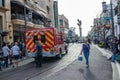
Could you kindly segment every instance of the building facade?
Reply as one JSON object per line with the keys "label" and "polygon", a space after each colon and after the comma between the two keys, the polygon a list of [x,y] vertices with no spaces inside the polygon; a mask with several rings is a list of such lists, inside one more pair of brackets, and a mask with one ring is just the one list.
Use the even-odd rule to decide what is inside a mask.
{"label": "building facade", "polygon": [[49,19],[48,22],[48,27],[55,27],[54,23],[55,25],[54,18],[54,0],[38,0],[38,3],[40,7],[46,11],[47,17]]}
{"label": "building facade", "polygon": [[59,24],[59,20],[58,15],[59,17],[58,10],[58,1],[54,1],[54,15],[55,27],[56,28],[59,30],[60,30]]}
{"label": "building facade", "polygon": [[[17,41],[24,41],[25,39],[24,31],[30,29],[45,27],[55,27],[57,28],[55,24],[59,24],[60,23],[56,22],[58,18],[58,13],[57,1],[51,0],[0,0],[0,43],[6,42],[10,42],[11,43]],[[56,13],[57,15],[55,15]],[[2,45],[1,43],[0,45]],[[54,11],[55,10],[57,11]]]}
{"label": "building facade", "polygon": [[68,38],[69,25],[69,22],[67,18],[63,15],[59,15],[59,22],[60,30],[64,33],[64,37],[65,39]]}
{"label": "building facade", "polygon": [[46,0],[45,1],[43,0],[11,0],[11,18],[13,26],[13,40],[16,41],[23,41],[25,38],[24,31],[30,29],[45,27],[46,27],[50,26],[48,25],[50,18],[49,20],[48,13],[43,5],[39,4],[42,2],[43,2],[45,6],[46,4]]}
{"label": "building facade", "polygon": [[13,35],[12,37],[13,33],[12,31],[13,27],[12,29],[11,19],[11,15],[10,4],[10,0],[0,0],[0,46],[2,46],[2,43],[5,42],[12,42],[13,40]]}

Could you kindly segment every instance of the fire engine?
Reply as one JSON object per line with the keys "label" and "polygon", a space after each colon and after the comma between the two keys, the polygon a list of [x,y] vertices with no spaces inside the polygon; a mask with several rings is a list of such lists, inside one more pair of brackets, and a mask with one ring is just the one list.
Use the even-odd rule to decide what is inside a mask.
{"label": "fire engine", "polygon": [[57,31],[57,29],[52,27],[53,28],[40,28],[28,30],[25,31],[26,43],[25,41],[26,47],[27,54],[28,53],[30,53],[35,56],[36,52],[36,46],[35,42],[36,40],[40,43],[42,44],[43,57],[52,57],[56,56],[60,58],[62,57],[62,54],[67,53],[67,50],[65,42],[64,44],[63,33],[61,31]]}

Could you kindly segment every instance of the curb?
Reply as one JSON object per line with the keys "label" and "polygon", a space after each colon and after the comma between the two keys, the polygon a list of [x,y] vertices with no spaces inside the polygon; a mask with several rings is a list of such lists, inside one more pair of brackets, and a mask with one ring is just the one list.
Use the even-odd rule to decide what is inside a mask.
{"label": "curb", "polygon": [[115,63],[117,67],[119,76],[119,80],[120,80],[120,64],[117,62],[115,62]]}
{"label": "curb", "polygon": [[[19,64],[18,67],[25,65],[35,60],[32,58],[26,58],[24,59],[18,60]],[[12,65],[11,66],[10,64],[8,68],[3,68],[2,72],[1,70],[0,73],[0,74],[7,71],[12,70],[17,68],[13,68]]]}

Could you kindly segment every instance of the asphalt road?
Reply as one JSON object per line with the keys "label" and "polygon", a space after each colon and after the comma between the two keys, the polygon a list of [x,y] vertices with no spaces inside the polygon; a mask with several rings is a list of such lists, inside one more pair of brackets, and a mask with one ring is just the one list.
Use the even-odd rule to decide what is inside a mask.
{"label": "asphalt road", "polygon": [[[112,71],[111,62],[107,60],[107,58],[101,55],[103,54],[93,46],[91,46],[90,62],[90,67],[88,68],[86,68],[85,61],[85,59],[81,62],[77,60],[77,59],[66,67],[59,71],[55,73],[50,75],[51,76],[47,76],[41,79],[41,77],[39,75],[35,77],[30,79],[31,80],[112,80]],[[76,48],[75,47],[74,51],[77,52],[79,51],[75,50],[79,48]],[[77,46],[79,47],[79,45],[75,45]]]}
{"label": "asphalt road", "polygon": [[71,45],[71,47],[69,47],[69,53],[65,55],[64,54],[62,59],[52,58],[46,58],[43,60],[43,64],[42,68],[37,68],[36,69],[35,64],[36,63],[32,62],[26,65],[13,69],[6,71],[0,74],[0,80],[28,80],[35,77],[39,75],[42,79],[43,78],[47,75],[52,74],[50,73],[54,73],[62,69],[71,63],[77,58],[75,57],[79,55],[77,53],[79,52],[75,53],[74,54],[74,49],[78,50],[76,45]]}
{"label": "asphalt road", "polygon": [[42,68],[37,68],[36,69],[34,61],[26,65],[19,67],[15,69],[12,69],[8,71],[6,71],[1,74],[0,75],[0,80],[112,80],[112,70],[110,62],[103,56],[102,55],[100,51],[98,50],[93,46],[91,46],[90,64],[90,67],[88,68],[85,67],[85,60],[81,62],[78,61],[77,58],[79,54],[81,49],[81,45],[79,44],[75,44],[70,47],[69,48],[69,53],[63,56],[63,58],[59,60],[60,59],[52,58],[45,58],[43,64]]}

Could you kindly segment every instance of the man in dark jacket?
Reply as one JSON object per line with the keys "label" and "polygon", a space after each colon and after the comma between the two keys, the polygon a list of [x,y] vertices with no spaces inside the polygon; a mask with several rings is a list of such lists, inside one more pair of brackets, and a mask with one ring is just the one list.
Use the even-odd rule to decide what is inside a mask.
{"label": "man in dark jacket", "polygon": [[36,48],[37,52],[36,59],[36,66],[38,67],[42,67],[42,46],[37,40],[36,43]]}

